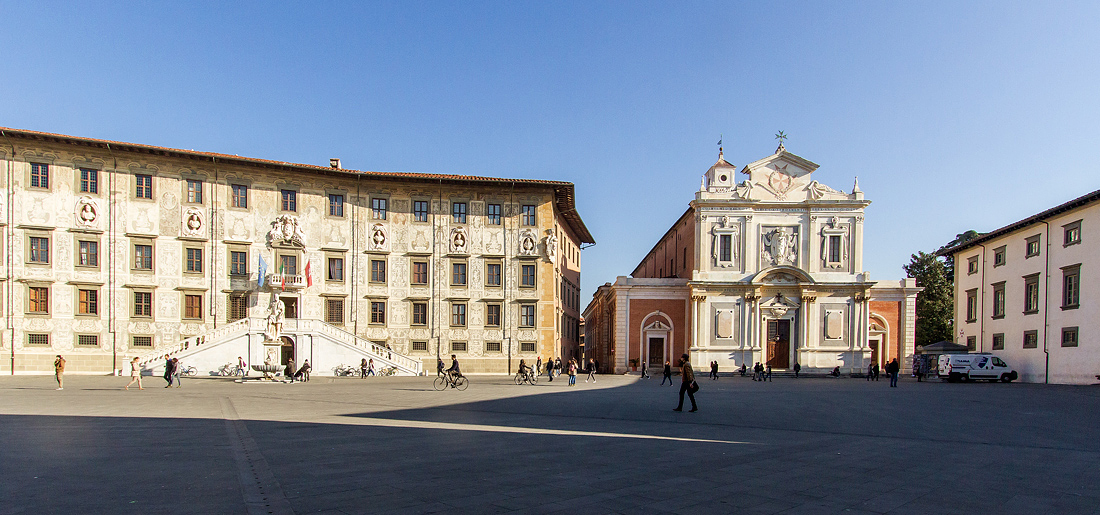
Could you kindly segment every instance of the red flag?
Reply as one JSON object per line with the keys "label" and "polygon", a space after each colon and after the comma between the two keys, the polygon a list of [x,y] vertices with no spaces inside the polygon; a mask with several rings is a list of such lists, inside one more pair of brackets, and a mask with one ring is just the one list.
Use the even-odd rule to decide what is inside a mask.
{"label": "red flag", "polygon": [[311,267],[311,262],[307,260],[304,270],[307,286],[312,286]]}

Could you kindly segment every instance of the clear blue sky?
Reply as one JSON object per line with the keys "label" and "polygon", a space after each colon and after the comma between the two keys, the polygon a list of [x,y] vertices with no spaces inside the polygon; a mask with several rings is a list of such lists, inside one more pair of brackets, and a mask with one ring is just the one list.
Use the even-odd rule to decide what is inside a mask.
{"label": "clear blue sky", "polygon": [[850,189],[855,175],[868,198],[865,265],[875,279],[898,279],[911,252],[935,249],[966,229],[989,231],[1100,187],[1100,134],[1100,3],[1096,2],[533,2],[304,2],[282,5],[271,2],[1,2],[0,125],[12,127],[322,165],[339,156],[347,168],[566,180],[576,183],[578,208],[599,244],[583,253],[583,299],[598,285],[628,273],[688,205],[704,171],[715,161],[717,136],[724,134],[727,159],[739,166],[771,154],[777,129],[788,132],[788,150],[822,165],[814,178],[838,189]]}

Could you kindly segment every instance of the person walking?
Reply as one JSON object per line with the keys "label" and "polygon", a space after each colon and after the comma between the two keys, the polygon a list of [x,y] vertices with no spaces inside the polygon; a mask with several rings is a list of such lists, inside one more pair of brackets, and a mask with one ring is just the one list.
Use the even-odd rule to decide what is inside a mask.
{"label": "person walking", "polygon": [[295,376],[297,371],[293,358],[288,358],[284,371],[284,375],[292,384],[295,380]]}
{"label": "person walking", "polygon": [[577,367],[578,369],[577,363],[574,359],[570,359],[568,363],[568,374],[569,378],[568,383],[569,386],[575,386],[576,381]]}
{"label": "person walking", "polygon": [[368,369],[368,365],[367,360],[368,359],[365,358],[361,359],[360,370],[360,378],[365,378],[367,375]]}
{"label": "person walking", "polygon": [[718,363],[716,360],[711,362],[711,366],[710,375],[712,380],[717,380],[718,378]]}
{"label": "person walking", "polygon": [[183,366],[181,361],[177,358],[172,358],[172,377],[175,382],[175,387],[179,388],[182,386],[181,379],[182,370]]}
{"label": "person walking", "polygon": [[165,361],[165,369],[163,378],[166,380],[167,384],[166,388],[171,388],[173,381],[172,376],[173,361],[167,353],[164,357]]}
{"label": "person walking", "polygon": [[772,368],[770,364],[766,367],[762,381],[771,381],[772,379]]}
{"label": "person walking", "polygon": [[886,368],[886,371],[889,377],[890,381],[890,387],[897,387],[898,376],[900,369],[899,365],[896,358],[895,358],[890,361]]}
{"label": "person walking", "polygon": [[248,371],[247,364],[243,359],[243,357],[238,356],[238,367],[237,371],[235,375],[239,375],[243,377],[248,375]]}
{"label": "person walking", "polygon": [[874,370],[873,363],[869,363],[867,369],[867,381],[869,381],[873,380],[874,374]]}
{"label": "person walking", "polygon": [[679,404],[673,411],[682,412],[685,391],[687,393],[692,405],[690,412],[697,412],[697,406],[694,394],[698,389],[692,368],[688,359],[688,354],[683,354],[680,359],[680,363],[682,382],[679,392]]}
{"label": "person walking", "polygon": [[917,382],[921,382],[925,374],[924,369],[923,361],[917,361],[914,367],[914,373],[917,379]]}
{"label": "person walking", "polygon": [[648,373],[648,366],[647,361],[643,360],[642,365],[641,374],[641,378],[645,379],[650,377]]}
{"label": "person walking", "polygon": [[663,370],[663,377],[661,385],[662,387],[667,379],[670,387],[672,385],[671,370],[670,362],[666,359]]}
{"label": "person walking", "polygon": [[559,357],[555,359],[555,374],[559,377],[562,372],[563,368],[561,359]]}
{"label": "person walking", "polygon": [[798,379],[801,368],[800,364],[797,361],[794,365],[795,378],[796,377]]}
{"label": "person walking", "polygon": [[540,354],[537,358],[537,359],[534,370],[533,369],[533,374],[537,376],[538,375],[542,372],[542,365],[543,363]]}
{"label": "person walking", "polygon": [[445,369],[445,365],[441,357],[437,357],[437,377],[442,377],[444,369]]}
{"label": "person walking", "polygon": [[747,365],[744,363],[743,363],[740,369],[740,373],[741,377],[744,377],[746,375],[747,371]]}
{"label": "person walking", "polygon": [[548,357],[545,367],[545,372],[547,373],[549,382],[552,382],[554,379],[554,360]]}
{"label": "person walking", "polygon": [[55,370],[55,379],[58,385],[57,390],[63,390],[63,375],[65,370],[66,360],[60,355],[56,355],[56,359],[53,363]]}
{"label": "person walking", "polygon": [[878,364],[874,362],[873,367],[873,380],[875,381],[879,381],[880,372],[880,368]]}
{"label": "person walking", "polygon": [[371,375],[372,376],[376,375],[374,370],[375,366],[372,358],[371,357],[367,363],[366,374],[364,377],[367,375]]}
{"label": "person walking", "polygon": [[597,381],[595,377],[596,367],[593,358],[590,358],[587,366],[588,376],[586,379],[586,384],[590,379],[593,383]]}
{"label": "person walking", "polygon": [[304,360],[303,364],[298,370],[295,374],[295,378],[300,381],[305,382],[309,380],[309,374],[311,370],[311,366],[308,360]]}
{"label": "person walking", "polygon": [[141,378],[141,368],[138,357],[134,357],[130,362],[131,370],[131,381],[123,389],[128,390],[131,385],[137,382],[140,391],[144,389],[142,385]]}

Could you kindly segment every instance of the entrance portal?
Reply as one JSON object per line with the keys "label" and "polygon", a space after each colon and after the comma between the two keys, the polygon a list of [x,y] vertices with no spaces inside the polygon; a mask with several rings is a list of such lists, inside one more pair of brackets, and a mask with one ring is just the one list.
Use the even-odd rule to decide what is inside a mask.
{"label": "entrance portal", "polygon": [[651,367],[659,367],[663,366],[664,350],[664,338],[654,338],[652,336],[649,340],[648,365]]}
{"label": "entrance portal", "polygon": [[766,365],[776,368],[785,369],[790,368],[790,336],[791,320],[777,320],[773,319],[768,321],[767,325],[768,333]]}
{"label": "entrance portal", "polygon": [[874,339],[867,342],[871,350],[871,362],[874,363],[879,364],[881,368],[880,357],[881,353],[879,347],[879,340]]}
{"label": "entrance portal", "polygon": [[295,357],[294,348],[294,342],[289,336],[281,336],[280,339],[282,342],[280,356],[280,364],[285,366]]}

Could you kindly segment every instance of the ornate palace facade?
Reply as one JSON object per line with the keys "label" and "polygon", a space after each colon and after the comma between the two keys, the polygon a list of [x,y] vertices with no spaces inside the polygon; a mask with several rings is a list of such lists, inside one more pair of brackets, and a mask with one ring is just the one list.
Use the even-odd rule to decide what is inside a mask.
{"label": "ornate palace facade", "polygon": [[719,160],[706,172],[689,208],[631,273],[599,288],[584,314],[586,326],[586,352],[615,372],[626,371],[644,362],[655,368],[688,352],[695,367],[705,371],[712,360],[723,370],[763,363],[783,371],[799,363],[804,370],[858,372],[874,361],[882,365],[896,357],[904,368],[911,364],[916,288],[913,280],[872,281],[862,262],[864,208],[870,204],[856,184],[850,193],[833,189],[812,178],[818,165],[790,153],[781,144],[775,154],[742,167],[743,181],[737,182],[737,169],[719,154]]}
{"label": "ornate palace facade", "polygon": [[250,363],[266,360],[262,344],[271,311],[282,311],[280,361],[309,359],[319,374],[366,357],[409,374],[433,369],[437,356],[459,355],[465,371],[509,372],[521,357],[571,356],[578,348],[580,245],[594,241],[574,208],[574,185],[566,182],[409,173],[367,172],[343,169],[335,159],[329,167],[289,163],[11,129],[0,129],[0,171],[3,175],[3,310],[6,322],[0,371],[11,373],[48,373],[55,354],[65,354],[72,372],[111,373],[135,355],[154,365],[153,357],[172,352],[204,374],[241,355]]}

